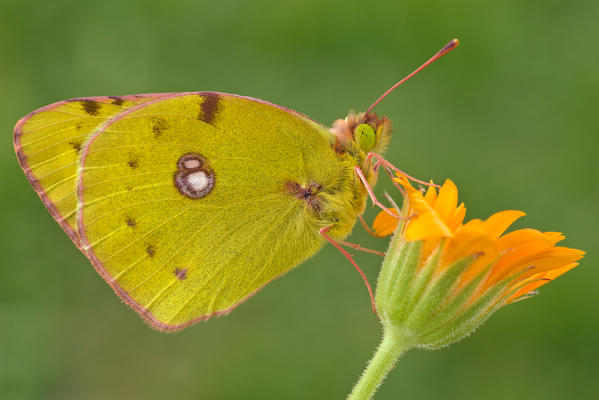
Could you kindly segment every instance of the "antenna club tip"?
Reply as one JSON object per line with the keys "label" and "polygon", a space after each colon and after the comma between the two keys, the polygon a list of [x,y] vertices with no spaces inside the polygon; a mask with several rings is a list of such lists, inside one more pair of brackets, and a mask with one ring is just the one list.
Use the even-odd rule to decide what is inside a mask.
{"label": "antenna club tip", "polygon": [[449,42],[438,52],[436,56],[440,57],[440,56],[444,55],[455,48],[460,44],[460,42],[456,37]]}
{"label": "antenna club tip", "polygon": [[456,37],[448,43],[431,58],[410,74],[404,78],[394,85],[389,89],[372,104],[367,110],[365,114],[367,116],[371,113],[372,109],[385,97],[399,86],[430,64],[448,53],[460,44],[460,42]]}

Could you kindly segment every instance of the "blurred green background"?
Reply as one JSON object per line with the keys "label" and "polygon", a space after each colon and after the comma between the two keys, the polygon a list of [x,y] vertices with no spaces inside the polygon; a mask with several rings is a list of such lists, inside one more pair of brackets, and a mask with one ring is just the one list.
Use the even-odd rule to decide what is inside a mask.
{"label": "blurred green background", "polygon": [[[456,36],[463,45],[382,102],[377,110],[394,120],[394,138],[388,159],[420,178],[455,179],[470,217],[486,217],[499,209],[524,209],[529,215],[516,225],[566,232],[566,245],[588,251],[580,267],[545,287],[536,298],[503,309],[471,337],[441,352],[410,351],[381,388],[376,399],[595,399],[599,388],[599,336],[597,240],[599,192],[597,152],[599,148],[599,1],[376,1],[230,1],[29,1],[3,0],[0,6],[0,122],[4,138],[0,151],[2,226],[0,248],[0,399],[344,399],[379,341],[380,330],[359,275],[331,246],[228,315],[170,335],[154,332],[118,299],[44,209],[19,167],[11,144],[13,126],[24,114],[52,102],[72,97],[178,91],[215,90],[252,96],[298,110],[328,125],[351,109],[363,110],[381,93]],[[362,254],[357,258],[373,282],[381,260]],[[384,250],[385,241],[371,239],[358,227],[350,240]]]}

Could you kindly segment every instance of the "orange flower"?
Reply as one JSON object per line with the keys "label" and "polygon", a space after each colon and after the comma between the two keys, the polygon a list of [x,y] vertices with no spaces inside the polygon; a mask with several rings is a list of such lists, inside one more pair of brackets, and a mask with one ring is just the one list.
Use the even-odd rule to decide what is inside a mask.
{"label": "orange flower", "polygon": [[504,305],[534,295],[534,290],[576,266],[585,253],[580,250],[555,246],[565,236],[556,232],[543,232],[533,229],[521,229],[505,234],[506,230],[519,218],[525,215],[522,211],[509,210],[497,212],[485,220],[474,219],[464,223],[466,209],[463,203],[458,204],[458,192],[454,183],[448,179],[438,192],[432,185],[425,194],[413,187],[404,176],[393,179],[405,189],[405,203],[400,213],[402,220],[381,211],[374,221],[373,230],[378,237],[395,233],[381,271],[377,287],[376,304],[383,323],[409,333],[413,346],[436,348],[447,345],[470,333],[495,311]]}
{"label": "orange flower", "polygon": [[[425,195],[413,187],[405,177],[399,176],[394,180],[406,190],[409,211],[403,214],[407,217],[414,214],[403,228],[403,235],[407,241],[423,240],[423,252],[421,261],[425,261],[439,245],[443,245],[443,258],[441,268],[447,267],[457,260],[469,255],[476,255],[477,259],[461,278],[463,284],[469,281],[487,265],[494,261],[491,271],[480,287],[487,288],[511,275],[518,274],[518,278],[511,283],[510,288],[520,288],[508,298],[508,303],[516,300],[578,265],[576,261],[583,257],[584,251],[563,247],[556,247],[555,244],[565,238],[560,232],[543,232],[533,229],[520,229],[503,235],[510,225],[526,213],[520,211],[508,210],[497,212],[484,221],[475,218],[463,225],[466,209],[463,202],[458,205],[458,192],[454,183],[447,179],[437,194],[436,188],[431,185]],[[397,227],[399,220],[382,211],[376,217],[373,226],[374,233],[378,236],[390,235]]]}

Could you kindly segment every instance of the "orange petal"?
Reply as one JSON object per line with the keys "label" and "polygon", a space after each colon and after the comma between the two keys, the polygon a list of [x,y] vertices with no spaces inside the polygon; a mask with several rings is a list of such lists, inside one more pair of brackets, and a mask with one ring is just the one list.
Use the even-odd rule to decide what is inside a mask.
{"label": "orange petal", "polygon": [[474,228],[478,229],[482,229],[483,223],[483,221],[479,219],[473,219],[464,224],[464,228],[469,229]]}
{"label": "orange petal", "polygon": [[524,229],[509,233],[498,240],[499,248],[505,252],[501,258],[496,264],[494,269],[498,271],[518,261],[537,253],[553,248],[554,242],[544,234],[539,231],[531,229]]}
{"label": "orange petal", "polygon": [[456,210],[458,198],[458,193],[457,188],[451,180],[447,179],[443,185],[440,190],[436,201],[434,205],[434,209],[440,217],[445,223],[448,223]]}
{"label": "orange petal", "polygon": [[544,235],[551,240],[554,244],[565,239],[565,237],[562,233],[558,232],[545,232]]}
{"label": "orange petal", "polygon": [[542,286],[561,275],[579,265],[578,263],[573,263],[563,267],[552,270],[545,273],[538,274],[534,275],[525,281],[530,282],[524,285],[516,292],[507,299],[507,303],[510,303],[522,296],[523,296]]}
{"label": "orange petal", "polygon": [[461,203],[456,209],[452,217],[448,223],[449,226],[451,230],[455,232],[461,225],[465,216],[466,212],[466,209],[464,203]]}
{"label": "orange petal", "polygon": [[[529,236],[526,240],[509,249],[502,249],[500,245],[500,250],[506,251],[494,265],[491,272],[483,285],[484,288],[488,288],[507,276],[506,271],[511,270],[513,265],[519,263],[523,260],[527,259],[529,260],[540,254],[553,248],[553,243],[540,232],[537,231],[538,235],[526,235]],[[524,232],[528,234],[533,232]],[[535,231],[533,230],[525,230],[528,231]]]}
{"label": "orange petal", "polygon": [[498,281],[514,273],[521,272],[530,267],[530,271],[523,274],[521,278],[524,279],[536,274],[559,268],[577,261],[584,256],[585,252],[580,250],[563,247],[555,247],[542,251],[523,258],[515,263],[504,267],[501,271],[497,271],[497,276],[494,278]]}
{"label": "orange petal", "polygon": [[445,250],[443,264],[448,265],[464,257],[476,254],[480,258],[484,258],[487,264],[496,258],[498,251],[496,241],[490,238],[484,231],[477,229],[459,229],[449,242]]}
{"label": "orange petal", "polygon": [[435,187],[431,185],[428,189],[424,198],[427,203],[432,206],[434,205],[437,199],[437,191]]}
{"label": "orange petal", "polygon": [[421,192],[412,187],[406,179],[395,178],[396,182],[402,184],[408,193],[408,205],[409,209],[408,213],[408,217],[412,216],[407,225],[405,233],[405,237],[407,241],[422,240],[432,238],[447,237],[451,236],[452,232],[448,227],[443,219],[440,218],[433,208],[424,198]]}
{"label": "orange petal", "polygon": [[536,241],[540,241],[548,243],[552,243],[551,239],[544,234],[540,231],[533,229],[527,228],[513,231],[505,235],[501,236],[498,240],[498,245],[501,250],[511,250],[526,243]]}
{"label": "orange petal", "polygon": [[396,174],[396,177],[392,179],[393,181],[402,185],[406,190],[409,194],[412,191],[416,191],[416,189],[412,187],[410,182],[405,176],[400,174]]}
{"label": "orange petal", "polygon": [[498,212],[490,216],[483,224],[483,228],[491,238],[498,239],[505,231],[506,229],[518,219],[526,214],[524,212],[515,210],[506,210],[504,211]]}
{"label": "orange petal", "polygon": [[442,242],[442,238],[436,238],[432,239],[428,239],[424,240],[422,245],[421,252],[420,265],[423,265],[430,257]]}
{"label": "orange petal", "polygon": [[410,182],[405,177],[400,175],[393,180],[402,185],[405,189],[408,195],[408,208],[409,206],[408,216],[415,215],[408,222],[406,227],[405,236],[406,240],[410,241],[444,237],[448,237],[452,235],[452,231],[448,227],[443,219],[436,213],[434,209],[425,199],[420,191],[411,186]]}
{"label": "orange petal", "polygon": [[[375,236],[380,237],[388,236],[394,232],[398,224],[399,219],[395,218],[384,211],[381,211],[376,217],[373,223],[372,229],[373,229]],[[394,208],[389,209],[397,214],[399,212]]]}
{"label": "orange petal", "polygon": [[406,240],[410,241],[444,237],[451,237],[452,233],[443,220],[434,212],[427,212],[418,215],[408,222],[405,235]]}
{"label": "orange petal", "polygon": [[494,268],[500,270],[507,268],[511,265],[525,259],[553,248],[553,243],[545,239],[545,240],[530,241],[522,244],[514,248],[510,251],[503,255]]}

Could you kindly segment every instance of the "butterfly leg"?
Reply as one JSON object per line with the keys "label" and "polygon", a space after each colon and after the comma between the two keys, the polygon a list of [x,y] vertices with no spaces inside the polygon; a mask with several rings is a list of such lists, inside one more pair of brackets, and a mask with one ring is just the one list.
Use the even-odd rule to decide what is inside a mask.
{"label": "butterfly leg", "polygon": [[373,292],[371,287],[364,273],[353,259],[352,255],[347,252],[340,244],[325,233],[332,228],[330,226],[319,229],[319,234],[328,241],[340,251],[350,262],[354,266],[361,276],[368,290],[370,296],[373,313],[377,315],[375,302]]}
{"label": "butterfly leg", "polygon": [[375,250],[367,248],[364,247],[358,244],[353,243],[344,241],[337,242],[341,245],[352,248],[356,250],[365,252],[378,255],[385,258],[385,254],[386,253]]}
{"label": "butterfly leg", "polygon": [[365,161],[365,165],[368,165],[372,158],[374,158],[378,161],[374,164],[375,171],[378,166],[382,164],[384,166],[414,182],[416,182],[426,186],[434,186],[440,189],[440,186],[438,185],[423,181],[413,177],[401,170],[396,167],[388,161],[381,156],[373,152],[369,152],[367,156]]}
{"label": "butterfly leg", "polygon": [[384,211],[390,215],[395,218],[401,219],[402,217],[398,215],[392,211],[380,202],[379,202],[374,193],[371,186],[370,186],[363,173],[359,166],[356,166],[354,170],[364,185],[373,203]]}
{"label": "butterfly leg", "polygon": [[369,226],[364,219],[362,215],[359,215],[358,217],[363,227],[366,231],[369,234],[374,237],[380,237],[375,234],[375,233]]}
{"label": "butterfly leg", "polygon": [[[389,202],[393,205],[394,209],[390,209],[383,205],[376,197],[372,189],[359,166],[355,166],[355,171],[364,185],[374,205],[376,205],[389,215],[399,220],[408,220],[415,216],[414,215],[406,216],[399,215],[397,210],[401,210],[392,198],[385,192],[385,196]],[[377,173],[377,169],[382,165],[384,167],[385,171],[392,179],[393,183],[405,198],[406,194],[404,190],[397,182],[393,181],[394,176],[392,171],[394,167],[384,159],[379,158],[373,166],[374,173]],[[361,215],[359,215],[360,222],[368,233],[375,237],[379,237],[366,223]],[[369,157],[373,157],[372,155],[380,157],[374,153],[369,153]]]}

